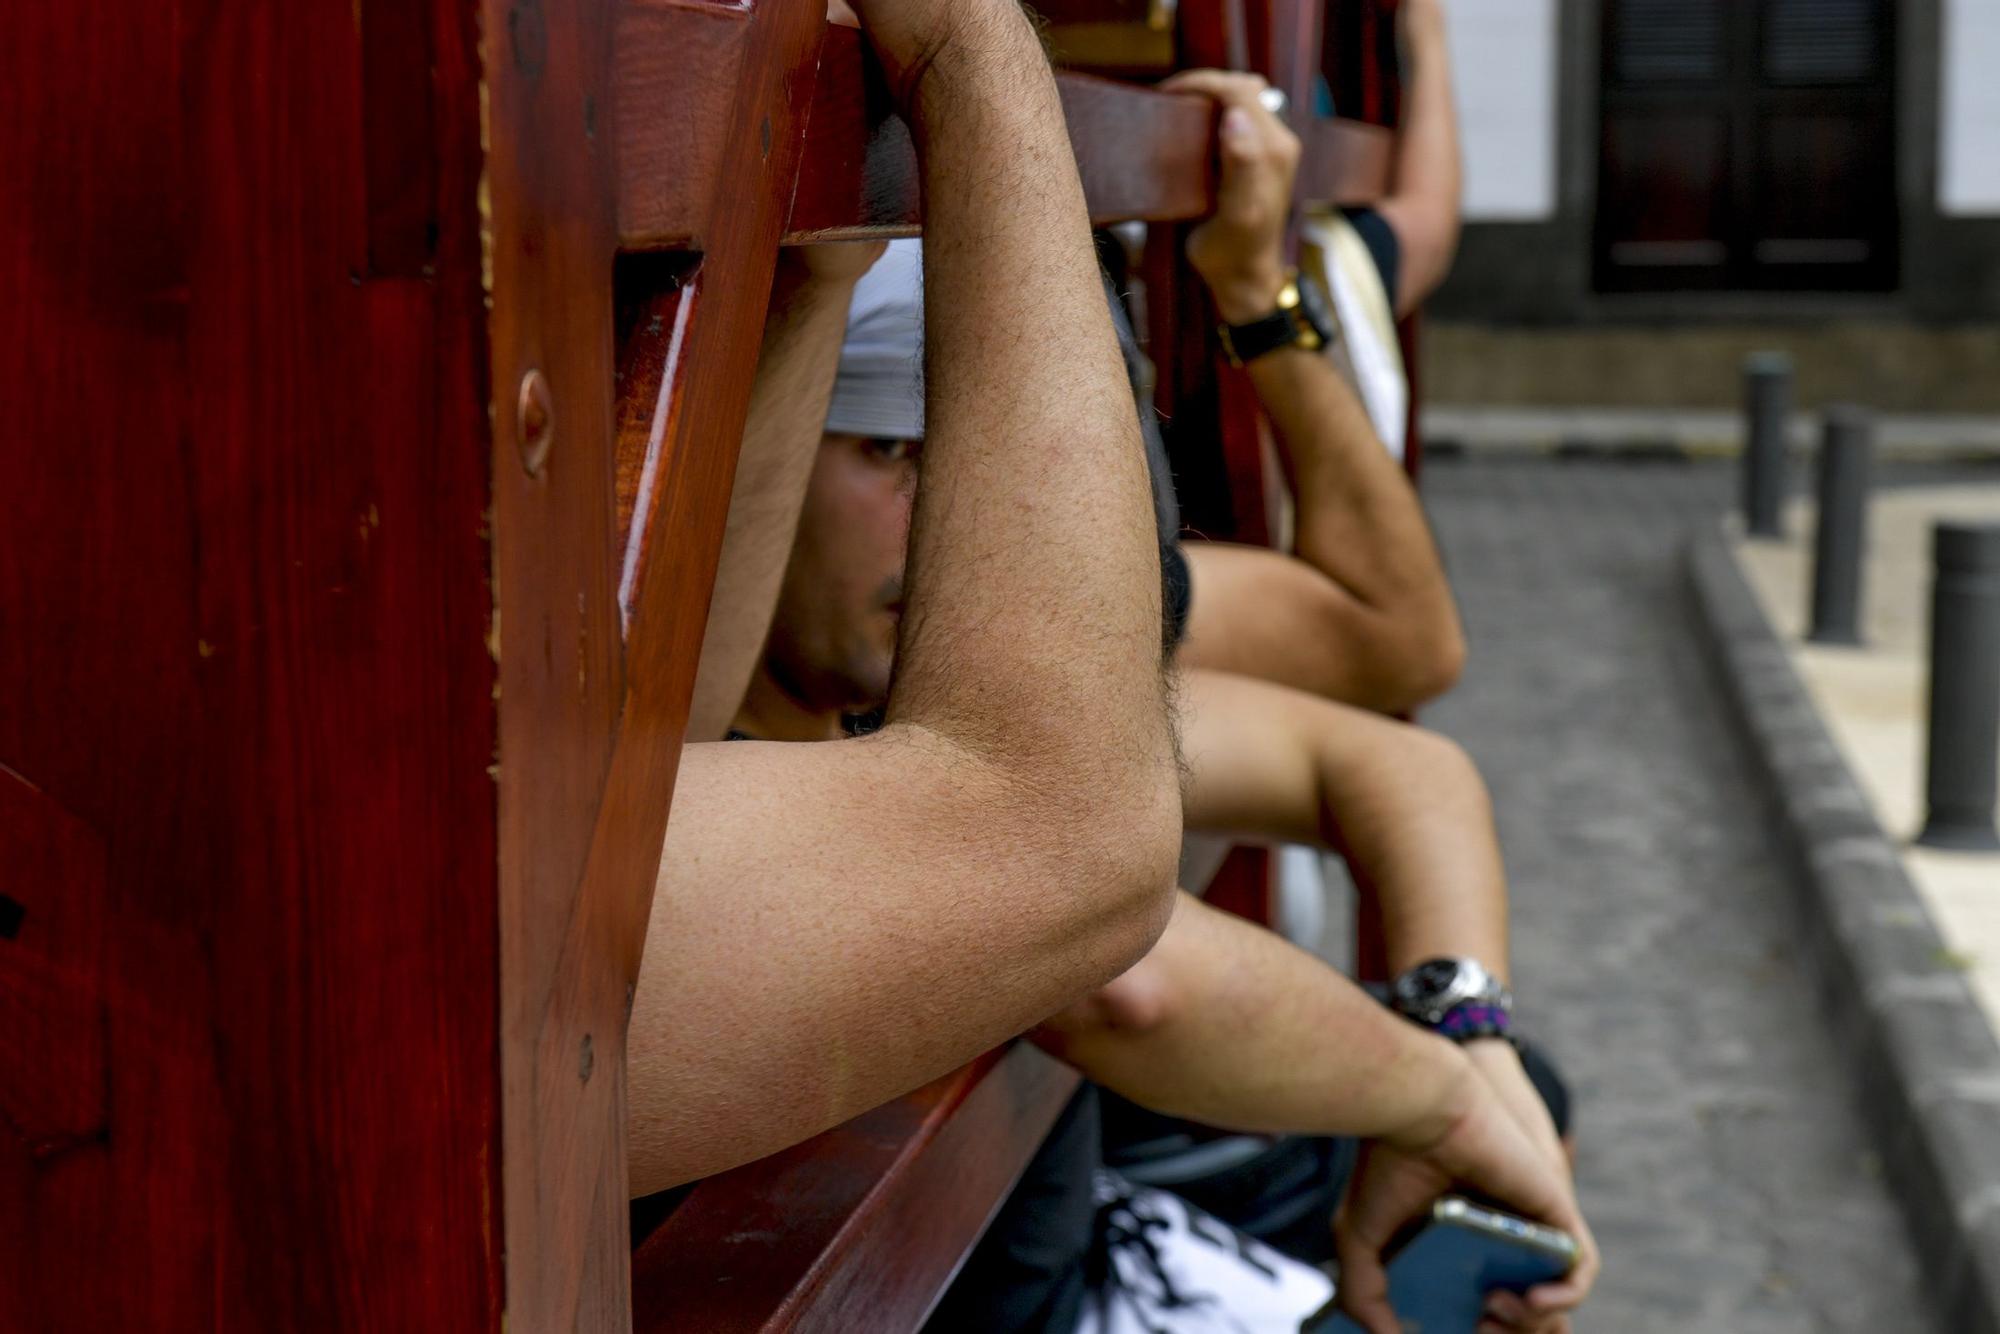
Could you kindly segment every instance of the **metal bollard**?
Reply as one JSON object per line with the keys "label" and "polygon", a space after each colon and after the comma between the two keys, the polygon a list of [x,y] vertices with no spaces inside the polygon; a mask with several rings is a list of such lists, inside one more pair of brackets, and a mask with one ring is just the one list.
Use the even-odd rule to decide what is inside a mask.
{"label": "metal bollard", "polygon": [[1792,399],[1792,366],[1786,355],[1777,352],[1763,352],[1750,355],[1744,363],[1746,431],[1742,456],[1742,502],[1747,533],[1754,537],[1783,538],[1783,509],[1787,488],[1787,429]]}
{"label": "metal bollard", "polygon": [[1873,421],[1864,410],[1847,404],[1826,409],[1818,477],[1818,499],[1809,639],[1823,644],[1856,645],[1861,643],[1861,610],[1873,436]]}
{"label": "metal bollard", "polygon": [[1966,850],[2000,850],[2000,836],[1995,829],[1995,807],[2000,798],[2000,697],[2000,524],[1937,524],[1934,533],[1935,582],[1933,591],[1927,774],[1928,819],[1918,842],[1929,846]]}

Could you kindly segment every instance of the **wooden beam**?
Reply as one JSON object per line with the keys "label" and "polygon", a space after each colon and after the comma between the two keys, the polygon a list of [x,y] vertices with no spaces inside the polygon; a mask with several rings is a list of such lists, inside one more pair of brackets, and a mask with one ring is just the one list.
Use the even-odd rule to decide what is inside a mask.
{"label": "wooden beam", "polygon": [[[616,112],[619,122],[619,231],[625,250],[704,249],[704,217],[694,202],[715,197],[726,167],[719,146],[747,28],[740,11],[633,5],[622,12],[618,35]],[[915,233],[920,223],[920,196],[911,141],[854,29],[827,27],[804,154],[785,242]],[[1204,98],[1170,94],[1081,74],[1061,73],[1057,79],[1094,222],[1199,218],[1212,207],[1214,184],[1214,110]]]}
{"label": "wooden beam", "polygon": [[917,1329],[1078,1085],[1075,1072],[1019,1042],[804,1144],[701,1182],[650,1237],[639,1241],[633,1259],[634,1330],[639,1334],[688,1329],[715,1334]]}
{"label": "wooden beam", "polygon": [[[820,79],[786,242],[914,233],[922,220],[916,162],[907,126],[896,115],[871,61],[864,59],[859,32],[830,27],[823,54]],[[1164,93],[1083,74],[1059,73],[1058,86],[1093,222],[1102,223],[1132,219],[1160,221],[1200,217],[1212,208],[1214,184],[1214,111],[1206,98]]]}
{"label": "wooden beam", "polygon": [[1301,130],[1302,152],[1297,189],[1299,201],[1309,204],[1360,205],[1378,201],[1388,194],[1392,181],[1394,134],[1383,127],[1349,119],[1313,119]]}

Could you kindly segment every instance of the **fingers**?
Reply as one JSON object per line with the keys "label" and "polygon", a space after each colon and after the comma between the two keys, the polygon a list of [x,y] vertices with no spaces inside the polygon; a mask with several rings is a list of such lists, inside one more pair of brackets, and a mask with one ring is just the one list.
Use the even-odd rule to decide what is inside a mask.
{"label": "fingers", "polygon": [[1483,1334],[1568,1334],[1569,1322],[1567,1314],[1537,1311],[1520,1295],[1505,1291],[1496,1291],[1488,1295],[1479,1327]]}
{"label": "fingers", "polygon": [[1378,1144],[1365,1146],[1349,1195],[1336,1218],[1334,1240],[1341,1278],[1337,1292],[1340,1307],[1372,1334],[1399,1334],[1401,1327],[1389,1302],[1389,1284],[1382,1253],[1405,1225],[1425,1211],[1447,1182],[1444,1177],[1425,1165]]}
{"label": "fingers", "polygon": [[1164,91],[1206,95],[1220,103],[1224,109],[1225,137],[1231,113],[1241,113],[1235,120],[1253,132],[1249,142],[1270,141],[1279,152],[1296,157],[1300,147],[1297,137],[1266,103],[1263,96],[1271,87],[1262,76],[1250,73],[1205,69],[1179,72],[1158,85]]}
{"label": "fingers", "polygon": [[1578,1261],[1566,1277],[1555,1283],[1540,1285],[1527,1293],[1527,1304],[1538,1312],[1560,1314],[1576,1309],[1588,1295],[1601,1271],[1602,1257],[1587,1223],[1573,1205],[1562,1226],[1579,1242]]}
{"label": "fingers", "polygon": [[1401,1328],[1388,1298],[1388,1279],[1378,1251],[1350,1240],[1336,1238],[1336,1252],[1340,1276],[1336,1295],[1339,1308],[1371,1334],[1400,1334]]}
{"label": "fingers", "polygon": [[1579,1243],[1578,1261],[1571,1273],[1558,1283],[1545,1285],[1529,1292],[1526,1306],[1544,1320],[1561,1315],[1579,1305],[1594,1283],[1602,1260],[1577,1204],[1567,1171],[1533,1146],[1525,1130],[1497,1107],[1489,1088],[1485,1098],[1436,1149],[1445,1170],[1525,1216],[1544,1221],[1569,1232]]}
{"label": "fingers", "polygon": [[1159,86],[1164,91],[1203,94],[1229,105],[1259,105],[1259,95],[1270,85],[1262,76],[1252,73],[1211,69],[1199,69],[1178,72],[1163,80]]}

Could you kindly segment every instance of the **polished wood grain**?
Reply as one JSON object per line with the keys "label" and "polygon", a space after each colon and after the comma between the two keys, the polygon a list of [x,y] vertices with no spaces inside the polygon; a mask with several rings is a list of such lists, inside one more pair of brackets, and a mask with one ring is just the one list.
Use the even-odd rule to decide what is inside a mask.
{"label": "polished wood grain", "polygon": [[1298,199],[1302,203],[1354,206],[1376,202],[1389,194],[1393,168],[1394,135],[1389,129],[1358,121],[1338,118],[1312,118],[1299,126],[1302,152],[1298,181]]}
{"label": "polished wood grain", "polygon": [[[789,242],[915,231],[921,220],[916,162],[907,127],[894,114],[878,75],[863,57],[859,34],[846,28],[829,29],[805,155],[786,237]],[[1185,219],[1203,216],[1212,208],[1215,173],[1213,107],[1206,98],[1161,93],[1084,74],[1061,73],[1057,83],[1093,221]]]}
{"label": "polished wood grain", "polygon": [[635,1327],[642,1332],[690,1329],[722,1334],[916,1329],[1074,1091],[1077,1075],[1028,1045],[1017,1043],[802,1145],[704,1182],[633,1255]]}
{"label": "polished wood grain", "polygon": [[[221,1],[199,11],[122,0],[11,9],[0,57],[0,172],[10,185],[0,231],[0,396],[8,403],[0,578],[0,891],[20,909],[0,949],[0,1328],[8,1331],[486,1329],[500,1327],[494,790],[495,672],[489,653],[489,448],[479,228],[479,27],[463,5]],[[423,152],[404,155],[389,123],[422,128]]]}
{"label": "polished wood grain", "polygon": [[[785,240],[914,224],[908,170],[849,34],[835,34],[821,85],[822,7],[807,0],[731,5],[661,0],[484,0],[479,9],[370,0],[217,1],[199,19],[129,0],[24,9],[1,56],[0,171],[23,187],[0,215],[1,378],[11,408],[0,609],[0,863],[0,1331],[466,1329],[618,1331],[630,1322],[623,1126],[624,1031],[776,246]],[[914,1325],[1059,1107],[1068,1077],[1021,1049],[864,1118],[833,1138],[703,1187],[677,1226],[691,1258],[759,1198],[819,1202],[831,1230],[790,1233],[764,1257],[774,1315],[798,1329]],[[1097,217],[1192,218],[1213,195],[1209,110],[1201,103],[1064,76],[1065,104]],[[647,1328],[672,1328],[718,1292],[684,1281],[643,1289]],[[1217,30],[1244,42],[1240,1]]]}
{"label": "polished wood grain", "polygon": [[[746,8],[639,3],[580,5],[542,16],[538,5],[490,0],[486,31],[510,35],[493,94],[493,364],[502,713],[500,779],[502,1081],[509,1320],[526,1329],[622,1329],[629,1321],[624,1104],[624,1032],[637,970],[775,254],[797,168],[824,22],[819,7],[797,0]],[[630,188],[672,197],[686,226],[678,241],[700,256],[680,269],[673,290],[629,293],[646,315],[635,336],[659,340],[655,316],[673,331],[658,365],[615,345],[614,263]],[[708,93],[703,99],[655,102],[637,114],[623,99],[634,63],[667,58],[669,52]],[[621,496],[619,422],[647,421],[647,468]],[[640,126],[670,125],[675,153],[641,176],[618,168],[646,160]],[[701,162],[727,164],[728,171],[702,176]],[[643,285],[644,269],[616,273]]]}
{"label": "polished wood grain", "polygon": [[[700,127],[728,123],[728,98],[747,58],[747,27],[729,11],[632,6],[619,22],[620,236],[627,249],[700,248],[701,201],[715,196],[734,169],[717,135]],[[785,243],[915,233],[921,221],[914,149],[856,30],[838,26],[827,29],[808,120],[809,130],[784,239]],[[1212,208],[1214,182],[1213,111],[1205,99],[1165,93],[1068,72],[1057,81],[1094,220],[1194,218]],[[683,114],[663,118],[661,106],[676,106]]]}

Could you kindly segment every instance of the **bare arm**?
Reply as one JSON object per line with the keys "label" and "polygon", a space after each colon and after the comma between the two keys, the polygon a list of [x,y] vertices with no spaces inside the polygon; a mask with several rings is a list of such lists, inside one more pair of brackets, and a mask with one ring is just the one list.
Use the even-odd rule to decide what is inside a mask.
{"label": "bare arm", "polygon": [[1141,963],[1086,1002],[1070,1008],[1038,1029],[1035,1040],[1097,1081],[1144,1105],[1216,1125],[1261,1132],[1357,1135],[1373,1139],[1368,1176],[1350,1200],[1342,1236],[1344,1275],[1363,1277],[1360,1295],[1373,1296],[1380,1252],[1400,1223],[1456,1182],[1488,1193],[1508,1206],[1584,1237],[1587,1257],[1572,1283],[1542,1293],[1543,1301],[1572,1306],[1588,1290],[1597,1263],[1561,1156],[1536,1143],[1458,1049],[1391,1014],[1326,965],[1266,930],[1181,895],[1165,935]]}
{"label": "bare arm", "polygon": [[1470,1069],[1458,1049],[1395,1016],[1334,970],[1275,934],[1182,893],[1161,942],[1130,972],[1036,1030],[1036,1041],[1105,1086],[1153,1110],[1251,1132],[1434,1138],[1444,1133],[1474,1095]]}
{"label": "bare arm", "polygon": [[828,407],[845,319],[855,283],[882,250],[879,244],[839,243],[781,252],[741,447],[690,712],[687,737],[697,741],[722,740],[740,703],[765,642]]}
{"label": "bare arm", "polygon": [[1459,238],[1461,222],[1462,166],[1443,11],[1440,0],[1405,0],[1400,9],[1406,78],[1390,195],[1376,209],[1395,231],[1401,253],[1397,293],[1392,293],[1398,317],[1414,311],[1448,276]]}
{"label": "bare arm", "polygon": [[1116,976],[1152,944],[1168,915],[1180,809],[1159,657],[1159,577],[1149,489],[1128,390],[1103,303],[1080,190],[1049,67],[1013,0],[875,0],[857,7],[913,115],[927,200],[929,344],[926,453],[913,522],[902,648],[884,730],[866,739],[805,745],[725,743],[686,748],[635,1005],[629,1099],[633,1190],[649,1191],[773,1151],[936,1076]]}
{"label": "bare arm", "polygon": [[[1329,358],[1305,349],[1284,349],[1253,360],[1247,372],[1274,431],[1297,513],[1295,558],[1264,550],[1213,543],[1189,543],[1195,590],[1183,663],[1257,676],[1380,711],[1399,712],[1441,692],[1455,680],[1464,658],[1463,634],[1445,572],[1418,499],[1400,465],[1382,446],[1358,397]],[[1238,324],[1272,312],[1285,279],[1282,240],[1299,150],[1296,137],[1256,100],[1263,81],[1244,75],[1199,70],[1168,81],[1176,89],[1206,93],[1222,102],[1222,182],[1216,215],[1189,238],[1189,257],[1209,288],[1220,319]]]}
{"label": "bare arm", "polygon": [[1188,829],[1246,840],[1310,844],[1345,856],[1360,891],[1378,899],[1390,969],[1397,972],[1438,955],[1469,955],[1503,978],[1508,972],[1507,885],[1486,787],[1471,761],[1453,741],[1417,727],[1262,681],[1206,671],[1189,673],[1182,696],[1182,733],[1188,771],[1183,814]]}
{"label": "bare arm", "polygon": [[[1209,672],[1190,672],[1183,695],[1182,725],[1187,771],[1183,813],[1188,829],[1245,839],[1315,845],[1343,854],[1359,890],[1374,897],[1380,912],[1387,965],[1393,974],[1440,955],[1473,957],[1502,979],[1509,977],[1508,890],[1488,792],[1474,764],[1454,742],[1419,728],[1258,680]],[[1511,1044],[1495,1039],[1466,1045],[1474,1064],[1535,1143],[1560,1158],[1556,1129]],[[1310,1036],[1302,1036],[1301,1052],[1310,1052]]]}

